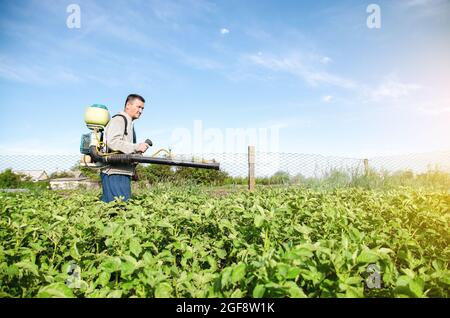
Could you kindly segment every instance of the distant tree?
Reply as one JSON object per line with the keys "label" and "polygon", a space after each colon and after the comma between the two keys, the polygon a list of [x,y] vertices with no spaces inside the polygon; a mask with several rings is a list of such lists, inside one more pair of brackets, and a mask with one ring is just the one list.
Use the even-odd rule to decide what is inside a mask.
{"label": "distant tree", "polygon": [[350,176],[347,172],[336,169],[332,169],[325,177],[323,180],[327,185],[334,187],[338,187],[347,186],[349,185],[351,181],[351,177]]}
{"label": "distant tree", "polygon": [[77,168],[81,173],[89,179],[91,180],[98,181],[100,180],[100,171],[97,169],[95,169],[90,167],[80,166],[80,164]]}
{"label": "distant tree", "polygon": [[12,172],[12,169],[7,169],[1,173],[0,174],[0,188],[4,189],[11,188],[18,188],[21,182],[21,176],[20,174],[16,174]]}
{"label": "distant tree", "polygon": [[50,179],[61,178],[69,178],[74,177],[74,173],[69,171],[63,171],[61,172],[54,172],[50,175]]}
{"label": "distant tree", "polygon": [[153,184],[160,182],[170,181],[173,180],[175,172],[171,166],[168,165],[150,164],[146,166],[142,165],[137,165],[137,173],[140,180],[145,180]]}
{"label": "distant tree", "polygon": [[285,184],[289,183],[290,179],[290,174],[284,171],[279,171],[275,173],[270,177],[270,183],[273,184]]}
{"label": "distant tree", "polygon": [[290,182],[293,184],[302,184],[306,182],[306,177],[299,173],[297,174],[291,178]]}
{"label": "distant tree", "polygon": [[190,182],[195,184],[216,185],[224,185],[225,181],[229,176],[227,172],[216,170],[195,168],[178,166],[175,171],[175,177],[176,181],[182,181]]}

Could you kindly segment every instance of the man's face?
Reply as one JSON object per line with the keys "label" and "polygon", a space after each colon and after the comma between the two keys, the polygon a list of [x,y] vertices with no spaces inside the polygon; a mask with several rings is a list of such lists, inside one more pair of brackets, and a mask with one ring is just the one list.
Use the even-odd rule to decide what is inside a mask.
{"label": "man's face", "polygon": [[144,103],[140,100],[136,98],[128,102],[126,106],[125,111],[133,120],[138,119],[142,113],[144,109]]}

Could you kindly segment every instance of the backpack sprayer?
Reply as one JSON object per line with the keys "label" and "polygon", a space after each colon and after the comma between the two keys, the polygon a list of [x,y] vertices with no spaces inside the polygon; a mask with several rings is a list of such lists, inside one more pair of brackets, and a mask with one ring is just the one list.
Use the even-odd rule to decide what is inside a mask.
{"label": "backpack sprayer", "polygon": [[[108,152],[106,145],[103,140],[103,132],[110,119],[110,115],[107,106],[96,104],[90,106],[86,109],[84,117],[86,125],[92,131],[81,136],[80,152],[83,154],[80,165],[100,168],[109,164],[129,164],[146,163],[188,167],[219,170],[220,164],[214,161],[208,161],[202,160],[201,162],[184,160],[177,160],[173,158],[171,152],[165,149],[161,149],[151,156],[144,156],[141,154],[125,154],[117,152]],[[155,157],[161,152],[165,152],[168,157]],[[147,139],[145,142],[150,146],[152,146],[151,140]]]}

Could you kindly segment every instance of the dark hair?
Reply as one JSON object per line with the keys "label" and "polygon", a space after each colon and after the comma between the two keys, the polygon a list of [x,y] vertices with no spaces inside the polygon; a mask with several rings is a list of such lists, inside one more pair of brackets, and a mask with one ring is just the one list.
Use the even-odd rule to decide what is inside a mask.
{"label": "dark hair", "polygon": [[145,103],[145,99],[141,96],[137,94],[132,94],[128,95],[125,102],[124,107],[126,107],[126,104],[131,101],[135,99],[138,99],[144,103]]}

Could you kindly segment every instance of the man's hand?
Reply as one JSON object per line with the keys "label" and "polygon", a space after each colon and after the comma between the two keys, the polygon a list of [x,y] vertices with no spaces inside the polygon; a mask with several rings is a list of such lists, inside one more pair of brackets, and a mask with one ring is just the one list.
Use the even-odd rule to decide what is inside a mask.
{"label": "man's hand", "polygon": [[149,147],[150,146],[146,143],[140,143],[139,145],[138,143],[137,152],[139,152],[144,153]]}

